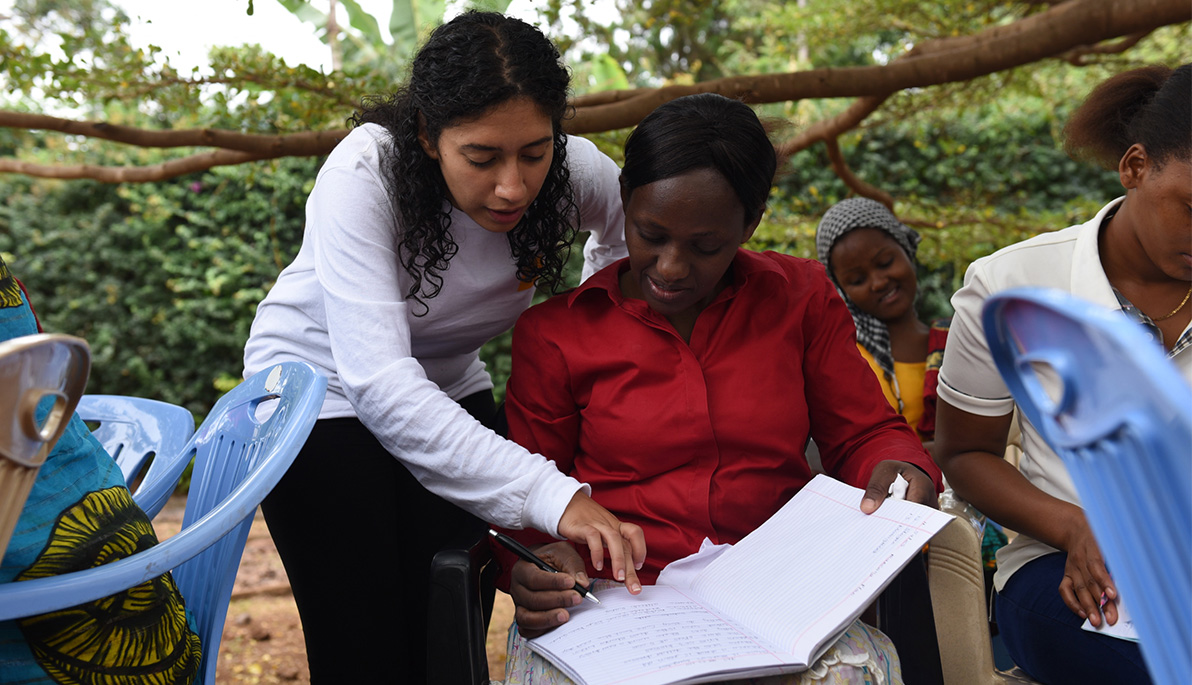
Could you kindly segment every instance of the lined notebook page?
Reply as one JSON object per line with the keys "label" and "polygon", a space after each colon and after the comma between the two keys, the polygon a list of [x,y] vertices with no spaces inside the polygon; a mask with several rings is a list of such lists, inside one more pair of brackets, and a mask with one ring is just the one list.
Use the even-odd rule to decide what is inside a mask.
{"label": "lined notebook page", "polygon": [[598,592],[601,604],[584,603],[570,610],[571,618],[565,627],[532,639],[533,648],[549,658],[553,655],[567,664],[564,668],[575,681],[597,684],[640,685],[672,682],[712,671],[775,667],[785,662],[773,653],[773,646],[762,643],[746,629],[729,619],[719,616],[678,588],[656,585],[647,587],[636,597],[619,587]]}
{"label": "lined notebook page", "polygon": [[564,670],[574,680],[595,685],[654,685],[679,682],[707,682],[735,677],[802,670],[847,626],[905,564],[952,517],[920,505],[888,499],[876,513],[866,516],[858,510],[863,491],[819,475],[769,520],[735,546],[684,560],[693,573],[677,575],[691,584],[647,586],[636,598],[620,587],[597,592],[601,605],[583,603],[572,608],[569,623],[530,641],[530,646]]}
{"label": "lined notebook page", "polygon": [[887,499],[878,511],[868,516],[858,509],[864,491],[819,474],[768,521],[706,567],[693,582],[692,593],[731,616],[746,617],[752,630],[801,658],[817,653],[816,645],[848,625],[930,538],[952,519],[950,515],[909,502]]}

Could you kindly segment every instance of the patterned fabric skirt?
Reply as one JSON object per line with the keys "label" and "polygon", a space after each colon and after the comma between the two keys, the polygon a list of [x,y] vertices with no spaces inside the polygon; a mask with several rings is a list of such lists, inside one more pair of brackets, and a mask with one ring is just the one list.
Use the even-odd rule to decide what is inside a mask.
{"label": "patterned fabric skirt", "polygon": [[[857,620],[852,623],[844,634],[808,669],[799,673],[730,681],[741,685],[903,685],[899,661],[893,642],[880,631]],[[505,685],[574,685],[573,681],[551,663],[531,649],[527,640],[518,633],[517,624],[513,622],[508,633]],[[600,590],[615,585],[610,581],[598,579],[593,581],[593,590]]]}

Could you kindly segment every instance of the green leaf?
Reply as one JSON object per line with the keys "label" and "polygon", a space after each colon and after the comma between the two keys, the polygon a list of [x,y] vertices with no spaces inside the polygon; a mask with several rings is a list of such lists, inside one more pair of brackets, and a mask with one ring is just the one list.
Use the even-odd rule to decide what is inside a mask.
{"label": "green leaf", "polygon": [[445,0],[394,0],[390,21],[390,30],[394,39],[393,49],[395,54],[404,59],[412,58],[420,44],[421,35],[442,20],[446,6]]}
{"label": "green leaf", "polygon": [[379,52],[383,52],[386,44],[380,30],[379,25],[375,17],[363,10],[356,0],[339,0],[339,4],[343,6],[347,12],[350,25],[363,34],[363,39]]}
{"label": "green leaf", "polygon": [[305,0],[276,0],[285,8],[302,21],[310,23],[320,30],[320,39],[325,43],[329,41],[329,37],[326,32],[329,14],[316,8],[309,2]]}
{"label": "green leaf", "polygon": [[611,90],[620,90],[630,88],[629,80],[621,65],[608,54],[595,55],[590,61],[592,72],[591,92]]}

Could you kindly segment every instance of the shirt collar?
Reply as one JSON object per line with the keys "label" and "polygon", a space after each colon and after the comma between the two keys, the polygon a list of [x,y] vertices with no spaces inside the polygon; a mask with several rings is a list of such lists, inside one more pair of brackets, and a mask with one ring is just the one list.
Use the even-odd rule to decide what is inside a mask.
{"label": "shirt collar", "polygon": [[[1076,244],[1072,271],[1071,292],[1111,309],[1119,309],[1128,318],[1139,324],[1156,344],[1163,346],[1163,337],[1160,330],[1149,317],[1130,302],[1115,288],[1110,284],[1099,259],[1098,239],[1103,223],[1119,209],[1124,198],[1118,198],[1102,208],[1094,218],[1082,226]],[[1171,358],[1192,346],[1192,322],[1184,330],[1167,356]]]}
{"label": "shirt collar", "polygon": [[[738,249],[732,262],[733,276],[733,283],[721,293],[718,299],[732,296],[752,282],[757,282],[771,278],[780,278],[785,285],[790,285],[790,279],[786,272],[779,267],[774,260],[767,258],[764,254],[744,249]],[[591,291],[604,291],[614,305],[619,305],[625,301],[619,285],[620,276],[629,268],[629,258],[623,258],[599,271],[582,283],[567,296],[567,304],[570,308],[582,294]]]}
{"label": "shirt collar", "polygon": [[1103,223],[1109,215],[1117,210],[1124,198],[1118,198],[1101,209],[1094,218],[1082,225],[1077,238],[1074,250],[1069,291],[1076,295],[1109,309],[1120,309],[1120,305],[1112,287],[1103,269],[1099,255],[1098,237]]}

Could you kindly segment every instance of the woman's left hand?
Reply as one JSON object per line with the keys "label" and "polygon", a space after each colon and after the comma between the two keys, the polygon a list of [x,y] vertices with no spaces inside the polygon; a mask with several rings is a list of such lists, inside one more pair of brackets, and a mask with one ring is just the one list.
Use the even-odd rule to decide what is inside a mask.
{"label": "woman's left hand", "polygon": [[889,495],[889,489],[899,474],[907,481],[908,485],[905,499],[934,508],[938,508],[938,500],[932,479],[923,471],[910,463],[891,460],[885,460],[876,465],[873,470],[860,506],[862,512],[868,514],[873,513]]}

